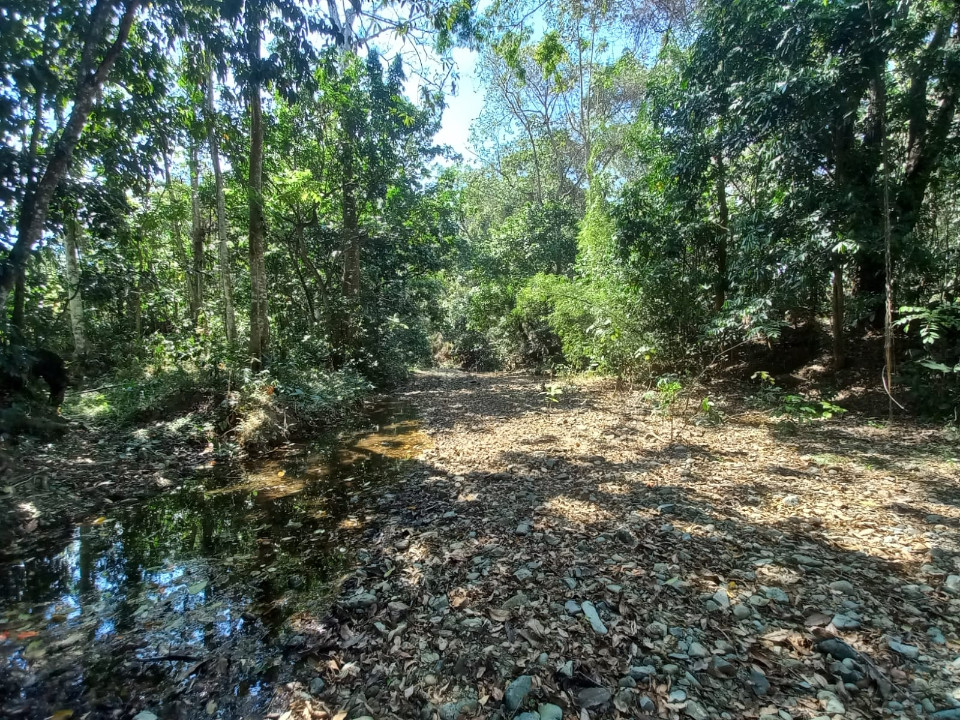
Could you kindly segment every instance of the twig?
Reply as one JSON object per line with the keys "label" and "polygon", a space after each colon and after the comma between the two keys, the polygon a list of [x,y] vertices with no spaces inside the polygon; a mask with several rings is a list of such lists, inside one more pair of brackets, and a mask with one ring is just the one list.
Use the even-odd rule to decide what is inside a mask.
{"label": "twig", "polygon": [[173,661],[176,662],[195,662],[200,660],[200,658],[193,656],[178,654],[169,654],[166,655],[148,658],[140,658],[139,661],[144,663],[155,662]]}

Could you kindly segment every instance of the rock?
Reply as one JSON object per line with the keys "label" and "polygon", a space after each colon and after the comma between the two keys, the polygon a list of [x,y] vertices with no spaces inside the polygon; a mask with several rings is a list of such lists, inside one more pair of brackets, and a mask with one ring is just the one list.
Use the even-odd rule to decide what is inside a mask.
{"label": "rock", "polygon": [[619,528],[615,535],[616,539],[621,543],[632,549],[636,548],[639,544],[639,540],[635,537],[631,531],[626,528]]}
{"label": "rock", "polygon": [[522,675],[509,684],[504,695],[504,704],[511,713],[515,712],[523,702],[531,689],[532,683],[532,677],[528,675]]}
{"label": "rock", "polygon": [[736,619],[740,620],[744,620],[752,616],[752,612],[749,607],[741,604],[733,605],[733,614]]}
{"label": "rock", "polygon": [[608,690],[604,688],[585,688],[579,692],[577,698],[580,706],[587,709],[605,704],[611,699],[612,693]]}
{"label": "rock", "polygon": [[387,608],[390,613],[398,614],[402,614],[407,612],[410,608],[406,603],[399,601],[392,601],[387,604]]}
{"label": "rock", "polygon": [[567,587],[571,589],[575,589],[577,585],[577,581],[574,578],[566,577],[563,580]]}
{"label": "rock", "polygon": [[773,601],[787,603],[789,602],[789,597],[785,591],[777,587],[773,587],[761,586],[761,589],[765,597]]}
{"label": "rock", "polygon": [[770,688],[770,684],[764,674],[755,668],[751,668],[747,681],[750,688],[758,697],[762,697],[768,694]]}
{"label": "rock", "polygon": [[522,581],[527,579],[532,576],[532,571],[526,567],[521,567],[513,574],[517,579]]}
{"label": "rock", "polygon": [[948,575],[943,585],[943,589],[947,592],[956,595],[960,595],[960,575]]}
{"label": "rock", "polygon": [[460,702],[448,702],[440,706],[439,715],[441,720],[457,720],[461,711]]}
{"label": "rock", "polygon": [[848,581],[844,580],[840,580],[829,583],[829,588],[834,591],[846,595],[853,595],[855,592],[855,587]]}
{"label": "rock", "polygon": [[720,587],[713,595],[711,599],[722,609],[727,609],[730,605],[730,600],[726,589]]}
{"label": "rock", "polygon": [[783,505],[790,507],[795,507],[800,504],[800,500],[798,496],[790,494],[784,497],[781,501]]}
{"label": "rock", "polygon": [[657,621],[653,621],[648,624],[645,629],[646,633],[656,638],[662,638],[666,636],[668,631],[667,627],[664,623]]}
{"label": "rock", "polygon": [[540,720],[562,720],[563,713],[562,708],[554,704],[549,703],[539,704],[538,711]]}
{"label": "rock", "polygon": [[653,713],[656,709],[656,705],[652,699],[648,696],[644,695],[639,698],[638,703],[640,710],[644,712],[649,714]]}
{"label": "rock", "polygon": [[377,596],[372,593],[367,592],[357,594],[349,598],[345,599],[342,603],[344,607],[357,609],[370,607],[377,602]]}
{"label": "rock", "polygon": [[628,668],[628,674],[636,680],[643,680],[652,677],[656,675],[656,668],[651,665],[643,665],[639,666],[632,666]]}
{"label": "rock", "polygon": [[698,702],[692,700],[687,702],[686,706],[683,709],[684,714],[695,720],[706,720],[709,716],[707,712]]}
{"label": "rock", "polygon": [[725,678],[733,677],[736,673],[736,669],[734,665],[719,656],[714,656],[711,660],[709,668],[709,672],[716,677]]}
{"label": "rock", "polygon": [[892,639],[887,642],[890,649],[908,659],[916,659],[919,655],[919,647],[902,643]]}
{"label": "rock", "polygon": [[573,661],[568,659],[557,671],[562,675],[568,678],[573,678]]}
{"label": "rock", "polygon": [[665,675],[672,676],[679,674],[680,670],[679,666],[675,664],[669,663],[671,664],[664,664],[662,667],[662,671]]}
{"label": "rock", "polygon": [[531,527],[529,523],[523,522],[518,524],[514,532],[517,535],[529,535],[531,531]]}
{"label": "rock", "polygon": [[607,629],[601,620],[594,605],[590,601],[585,601],[582,605],[582,610],[594,631],[599,634],[607,634]]}
{"label": "rock", "polygon": [[540,715],[536,712],[525,712],[516,716],[516,720],[540,720]]}
{"label": "rock", "polygon": [[860,654],[846,643],[836,638],[827,638],[817,643],[816,646],[819,651],[830,655],[834,658],[841,661],[846,659],[859,660]]}
{"label": "rock", "polygon": [[631,676],[628,675],[621,678],[618,683],[618,686],[622,688],[635,688],[638,682]]}
{"label": "rock", "polygon": [[817,693],[817,697],[827,714],[831,715],[838,714],[845,714],[846,708],[834,692],[822,690]]}
{"label": "rock", "polygon": [[506,601],[502,606],[502,609],[508,610],[524,606],[530,603],[528,596],[524,593],[520,592]]}
{"label": "rock", "polygon": [[945,645],[947,641],[943,633],[939,628],[935,627],[931,627],[926,630],[928,636],[934,644],[941,645]]}
{"label": "rock", "polygon": [[950,709],[946,709],[935,712],[930,715],[933,720],[960,720],[960,708],[954,708]]}
{"label": "rock", "polygon": [[834,627],[840,630],[850,630],[857,629],[861,627],[860,621],[851,616],[838,613],[834,615],[831,621]]}
{"label": "rock", "polygon": [[582,613],[582,610],[580,604],[573,600],[567,600],[564,607],[568,615],[574,616]]}
{"label": "rock", "polygon": [[794,554],[792,557],[795,562],[802,566],[815,567],[822,567],[824,562],[814,557],[802,554]]}
{"label": "rock", "polygon": [[608,591],[614,594],[618,594],[622,592],[622,586],[615,584],[609,584],[605,587]]}
{"label": "rock", "polygon": [[670,692],[667,699],[667,702],[675,704],[681,703],[686,701],[687,696],[685,691],[681,689],[677,689]]}
{"label": "rock", "polygon": [[318,695],[322,693],[325,688],[325,683],[322,677],[314,677],[310,682],[309,688],[311,694]]}
{"label": "rock", "polygon": [[687,651],[689,656],[693,658],[704,658],[709,657],[711,653],[708,649],[698,642],[692,642]]}

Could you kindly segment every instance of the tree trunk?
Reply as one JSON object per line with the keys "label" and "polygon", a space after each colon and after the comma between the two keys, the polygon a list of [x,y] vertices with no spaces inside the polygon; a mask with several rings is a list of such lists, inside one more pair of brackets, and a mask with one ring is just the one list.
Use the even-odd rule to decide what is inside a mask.
{"label": "tree trunk", "polygon": [[265,264],[265,233],[262,196],[263,132],[259,69],[260,65],[260,20],[256,3],[247,3],[248,58],[250,65],[249,94],[251,129],[248,190],[249,196],[249,243],[251,298],[249,350],[253,369],[261,369],[268,347],[269,335],[267,286]]}
{"label": "tree trunk", "polygon": [[85,356],[88,350],[84,327],[84,315],[78,259],[78,250],[80,229],[78,220],[73,216],[66,219],[64,237],[66,289],[68,298],[68,308],[74,344],[74,355],[78,358]]}
{"label": "tree trunk", "polygon": [[25,267],[20,267],[17,272],[15,283],[14,294],[13,314],[11,322],[12,326],[22,332],[25,318]]}
{"label": "tree trunk", "polygon": [[835,252],[833,260],[832,295],[832,323],[833,345],[833,360],[834,368],[838,370],[844,367],[846,361],[845,352],[844,323],[844,292],[843,263],[839,254]]}
{"label": "tree trunk", "polygon": [[715,190],[717,199],[718,221],[719,226],[715,240],[714,257],[716,275],[714,282],[714,312],[722,311],[725,302],[728,279],[728,266],[729,211],[727,198],[725,166],[722,154],[718,153],[714,158],[716,165],[716,185]]}
{"label": "tree trunk", "polygon": [[189,273],[189,293],[191,318],[194,328],[198,327],[203,301],[203,269],[204,235],[202,224],[199,196],[199,165],[197,143],[191,140],[190,145],[190,159],[189,166],[191,189],[191,257],[192,261]]}
{"label": "tree trunk", "polygon": [[344,249],[342,275],[342,291],[344,306],[340,323],[341,327],[338,340],[337,354],[344,360],[348,357],[355,343],[356,317],[360,292],[360,240],[357,209],[354,152],[356,141],[356,125],[351,110],[347,109],[344,119],[345,143],[342,159],[342,177],[341,196],[343,245]]}
{"label": "tree trunk", "polygon": [[215,118],[214,77],[212,71],[209,76],[206,91],[206,109],[207,113],[208,141],[215,182],[219,265],[221,285],[224,307],[224,319],[226,336],[230,344],[236,343],[236,326],[231,265],[231,254],[227,233],[224,182],[220,163],[219,148]]}
{"label": "tree trunk", "polygon": [[98,66],[93,70],[93,54],[100,45],[106,33],[107,25],[105,14],[113,5],[109,3],[98,3],[95,7],[91,31],[85,39],[85,46],[80,65],[79,80],[74,96],[70,116],[49,154],[50,159],[34,190],[25,196],[19,210],[17,241],[0,265],[0,308],[5,308],[10,290],[14,287],[19,270],[24,266],[35,245],[41,238],[55,191],[69,170],[74,152],[95,102],[105,81],[125,45],[141,0],[126,0],[115,40],[108,48]]}

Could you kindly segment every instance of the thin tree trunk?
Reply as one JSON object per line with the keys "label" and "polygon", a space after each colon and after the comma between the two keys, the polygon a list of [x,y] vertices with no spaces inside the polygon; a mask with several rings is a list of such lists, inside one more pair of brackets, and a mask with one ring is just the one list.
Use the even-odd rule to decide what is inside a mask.
{"label": "thin tree trunk", "polygon": [[224,182],[220,161],[219,148],[215,118],[214,77],[212,71],[209,76],[206,91],[206,101],[208,136],[208,141],[215,182],[219,265],[222,295],[223,297],[225,330],[228,341],[231,345],[236,342],[236,326],[231,265],[231,253],[227,233]]}
{"label": "thin tree trunk", "polygon": [[80,229],[78,220],[73,216],[66,219],[64,237],[66,290],[68,298],[68,308],[74,344],[74,356],[80,358],[86,355],[88,350],[84,327],[84,313],[82,296],[80,284],[80,275],[78,259],[78,250]]}
{"label": "thin tree trunk", "polygon": [[0,266],[0,308],[5,308],[9,293],[15,284],[17,275],[42,235],[55,191],[69,170],[74,152],[95,102],[105,81],[125,45],[141,0],[128,0],[124,6],[116,37],[94,71],[92,56],[105,37],[107,25],[105,14],[113,5],[99,2],[95,8],[91,31],[85,39],[85,48],[81,59],[78,86],[74,96],[70,115],[50,154],[50,159],[34,191],[25,197],[20,208],[17,240]]}
{"label": "thin tree trunk", "polygon": [[722,154],[718,153],[715,157],[716,169],[716,191],[717,201],[719,226],[715,240],[714,257],[715,266],[714,295],[714,309],[717,313],[722,310],[725,303],[727,286],[728,266],[729,211],[727,198],[725,166]]}
{"label": "thin tree trunk", "polygon": [[[175,208],[172,217],[172,231],[174,243],[174,254],[184,278],[185,284],[186,295],[189,305],[189,300],[191,296],[190,290],[191,286],[190,281],[190,269],[186,251],[183,240],[183,236],[182,229],[179,217]],[[164,171],[166,190],[170,195],[172,203],[173,201],[173,187],[169,164],[169,158],[164,153]]]}
{"label": "thin tree trunk", "polygon": [[833,360],[834,368],[840,370],[845,364],[844,311],[844,292],[843,263],[838,253],[835,252],[832,282],[832,323],[833,345]]}
{"label": "thin tree trunk", "polygon": [[14,296],[13,313],[11,323],[14,328],[22,331],[24,325],[25,315],[25,267],[20,267],[17,272],[14,290]]}
{"label": "thin tree trunk", "polygon": [[198,326],[203,300],[203,269],[204,235],[202,224],[199,196],[199,162],[196,142],[190,141],[190,159],[189,166],[191,189],[191,262],[189,281],[189,291],[191,318],[194,328]]}
{"label": "thin tree trunk", "polygon": [[249,93],[251,129],[248,190],[249,194],[249,246],[251,291],[250,336],[249,348],[252,366],[255,370],[261,368],[268,348],[269,336],[267,286],[265,264],[265,235],[262,192],[263,146],[263,130],[259,72],[260,60],[260,19],[255,3],[247,3],[247,29],[249,47],[248,56],[250,67]]}
{"label": "thin tree trunk", "polygon": [[356,141],[356,125],[349,108],[344,119],[345,141],[342,162],[342,185],[341,189],[342,225],[344,251],[342,275],[342,292],[345,307],[342,316],[338,350],[343,359],[347,357],[354,344],[356,318],[352,316],[358,311],[357,305],[360,293],[360,239],[359,235],[354,156],[354,148]]}

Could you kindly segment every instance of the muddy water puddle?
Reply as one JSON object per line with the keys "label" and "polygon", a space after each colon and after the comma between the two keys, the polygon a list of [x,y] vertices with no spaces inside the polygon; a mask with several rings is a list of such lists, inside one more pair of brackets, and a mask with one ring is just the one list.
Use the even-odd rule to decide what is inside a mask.
{"label": "muddy water puddle", "polygon": [[406,459],[417,456],[427,442],[409,405],[384,402],[367,412],[361,428],[324,437],[308,445],[288,446],[248,466],[211,465],[177,489],[75,526],[67,540],[31,548],[31,555],[0,566],[0,716],[12,718],[130,718],[144,711],[162,718],[199,717],[241,717],[260,714],[290,661],[290,616],[322,616],[332,589],[347,570],[364,528],[374,519],[376,496],[398,476]]}

